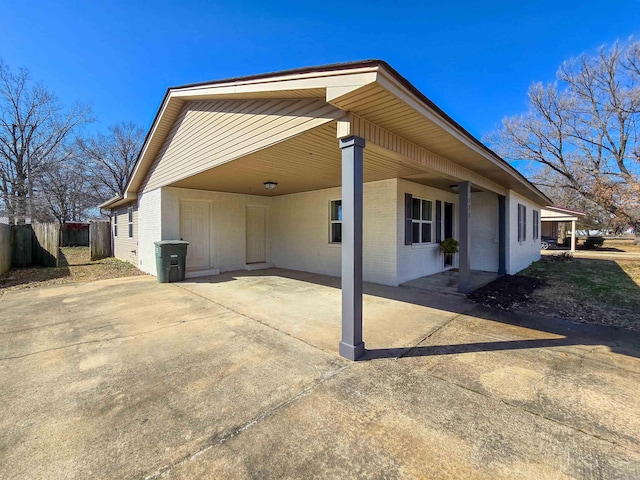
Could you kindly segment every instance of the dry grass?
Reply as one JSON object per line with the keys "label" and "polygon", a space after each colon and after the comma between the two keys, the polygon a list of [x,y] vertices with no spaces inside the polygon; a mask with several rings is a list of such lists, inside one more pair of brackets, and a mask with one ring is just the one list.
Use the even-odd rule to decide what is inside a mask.
{"label": "dry grass", "polygon": [[91,281],[140,275],[145,274],[129,263],[113,258],[107,258],[95,261],[90,261],[89,247],[66,247],[61,249],[59,268],[31,267],[11,270],[0,277],[0,292],[8,290],[21,289],[78,282]]}
{"label": "dry grass", "polygon": [[606,239],[603,248],[613,248],[620,251],[636,253],[640,253],[640,245],[633,245],[634,239]]}
{"label": "dry grass", "polygon": [[640,331],[640,260],[580,258],[567,260],[557,256],[546,256],[521,273],[540,279],[546,284],[534,292],[531,301],[526,305],[521,306],[520,310],[589,323],[613,326]]}

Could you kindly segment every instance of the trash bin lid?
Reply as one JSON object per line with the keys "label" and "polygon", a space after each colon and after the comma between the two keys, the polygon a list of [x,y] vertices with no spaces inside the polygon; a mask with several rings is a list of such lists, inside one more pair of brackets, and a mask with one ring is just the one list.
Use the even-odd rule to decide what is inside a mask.
{"label": "trash bin lid", "polygon": [[160,241],[156,241],[153,243],[157,246],[168,245],[189,245],[189,241],[179,240],[164,240]]}

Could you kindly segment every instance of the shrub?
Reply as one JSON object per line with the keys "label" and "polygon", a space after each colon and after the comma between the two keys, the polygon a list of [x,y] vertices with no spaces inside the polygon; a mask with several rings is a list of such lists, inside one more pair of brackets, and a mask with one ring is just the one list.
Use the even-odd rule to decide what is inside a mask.
{"label": "shrub", "polygon": [[459,244],[455,239],[451,238],[448,238],[441,242],[440,247],[441,252],[449,255],[457,253],[459,249]]}
{"label": "shrub", "polygon": [[570,252],[560,252],[562,253],[555,254],[547,258],[550,258],[555,261],[562,262],[564,262],[573,261],[574,257],[572,253]]}
{"label": "shrub", "polygon": [[590,236],[585,240],[584,245],[586,249],[593,249],[598,248],[603,246],[605,240],[604,237],[600,236]]}

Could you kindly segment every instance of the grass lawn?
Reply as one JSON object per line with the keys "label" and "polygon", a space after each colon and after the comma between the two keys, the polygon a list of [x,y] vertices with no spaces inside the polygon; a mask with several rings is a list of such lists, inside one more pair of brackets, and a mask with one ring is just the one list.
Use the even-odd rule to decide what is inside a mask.
{"label": "grass lawn", "polygon": [[91,262],[89,247],[63,247],[61,251],[58,268],[33,267],[13,269],[0,276],[0,292],[11,289],[19,289],[86,281],[91,281],[140,275],[145,274],[129,263],[113,258],[107,258]]}
{"label": "grass lawn", "polygon": [[584,322],[615,326],[640,331],[640,260],[628,260],[588,259],[584,258],[568,259],[558,256],[546,256],[519,274],[534,277],[543,281],[545,285],[534,292],[530,302],[525,305],[521,305],[518,309]]}
{"label": "grass lawn", "polygon": [[626,252],[640,253],[640,245],[633,245],[634,239],[606,239],[603,248],[612,248]]}

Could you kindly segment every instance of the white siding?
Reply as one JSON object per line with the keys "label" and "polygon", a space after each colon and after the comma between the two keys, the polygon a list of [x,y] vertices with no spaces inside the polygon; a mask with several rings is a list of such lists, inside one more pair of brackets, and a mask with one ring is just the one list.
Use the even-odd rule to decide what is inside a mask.
{"label": "white siding", "polygon": [[471,242],[470,246],[471,264],[471,269],[484,271],[497,272],[499,265],[498,211],[498,199],[497,195],[490,192],[473,192],[471,199],[471,215],[470,222]]}
{"label": "white siding", "polygon": [[[540,258],[540,239],[533,240],[533,209],[540,211],[542,207],[511,190],[507,194],[506,205],[508,219],[507,232],[507,274],[514,274],[525,268]],[[522,242],[518,242],[518,204],[523,204],[526,208],[526,239]]]}
{"label": "white siding", "polygon": [[143,182],[142,191],[154,189],[180,180],[241,157],[302,133],[310,129],[337,119],[343,112],[321,100],[305,99],[299,100],[280,99],[276,100],[244,100],[192,101],[185,104],[174,125],[148,171]]}
{"label": "white siding", "polygon": [[[405,245],[405,228],[404,224],[405,212],[405,192],[414,196],[433,201],[439,200],[454,204],[454,238],[458,237],[458,196],[452,192],[448,192],[403,180],[398,180],[398,184],[396,200],[396,241],[398,250],[397,261],[397,284],[403,283],[420,277],[442,272],[443,268],[443,255],[439,249],[439,245],[435,243],[428,245]],[[434,216],[433,238],[435,242],[435,214]]]}
{"label": "white siding", "polygon": [[[341,275],[341,245],[329,244],[329,215],[330,201],[341,199],[341,187],[274,197],[271,219],[271,229],[272,261],[278,267],[336,276]],[[363,276],[365,281],[389,285],[397,285],[395,232],[397,223],[395,202],[396,196],[396,179],[365,183],[363,193]]]}
{"label": "white siding", "polygon": [[139,263],[138,267],[143,271],[156,276],[155,247],[153,242],[162,239],[161,234],[162,223],[161,208],[161,189],[143,193],[138,199],[139,207],[139,238],[138,242],[139,254]]}
{"label": "white siding", "polygon": [[[130,262],[137,266],[138,264],[138,207],[136,201],[111,210],[112,216],[117,215],[117,231],[118,235],[114,237],[114,257]],[[133,236],[129,238],[128,206],[133,208]],[[114,221],[112,218],[112,234],[114,234]]]}

